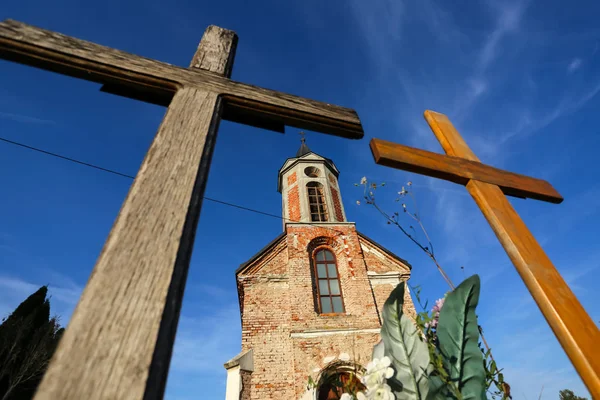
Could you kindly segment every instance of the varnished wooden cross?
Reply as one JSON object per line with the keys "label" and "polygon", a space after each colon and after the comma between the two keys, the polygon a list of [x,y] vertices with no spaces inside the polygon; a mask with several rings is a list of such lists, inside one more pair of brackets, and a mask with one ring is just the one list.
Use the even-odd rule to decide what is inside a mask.
{"label": "varnished wooden cross", "polygon": [[446,116],[432,111],[425,111],[425,118],[447,155],[442,155],[372,138],[370,145],[376,163],[391,167],[464,184],[491,226],[556,336],[595,400],[600,398],[600,332],[543,250],[509,202],[505,195],[542,200],[559,204],[563,199],[548,182],[494,168],[481,163]]}
{"label": "varnished wooden cross", "polygon": [[181,68],[9,20],[0,24],[0,57],[103,84],[101,90],[169,107],[164,119],[133,183],[65,333],[36,394],[35,400],[77,400],[110,399],[153,400],[163,396],[195,234],[220,118],[282,132],[286,125],[357,139],[363,136],[362,126],[355,111],[229,80],[238,39],[234,32],[213,26],[206,30],[189,68]]}

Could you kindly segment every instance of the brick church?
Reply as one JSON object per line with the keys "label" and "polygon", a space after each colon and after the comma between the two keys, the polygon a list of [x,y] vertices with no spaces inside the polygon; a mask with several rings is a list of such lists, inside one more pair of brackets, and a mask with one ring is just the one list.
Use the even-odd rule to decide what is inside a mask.
{"label": "brick church", "polygon": [[[370,360],[373,346],[380,341],[381,313],[384,302],[396,285],[410,277],[410,264],[358,231],[354,223],[347,220],[338,183],[339,172],[333,161],[311,151],[303,140],[295,157],[286,159],[278,174],[278,190],[282,196],[283,232],[236,270],[242,329],[242,352],[224,365],[227,370],[226,400],[300,399],[305,400],[339,399],[339,394],[332,383],[335,379],[361,386],[356,379]],[[414,316],[414,306],[407,290],[405,302],[406,312]],[[309,375],[317,385],[307,386]]]}

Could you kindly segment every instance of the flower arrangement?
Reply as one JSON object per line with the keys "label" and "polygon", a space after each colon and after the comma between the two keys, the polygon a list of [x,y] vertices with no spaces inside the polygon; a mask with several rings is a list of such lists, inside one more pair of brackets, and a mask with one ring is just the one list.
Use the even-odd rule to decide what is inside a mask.
{"label": "flower arrangement", "polygon": [[[420,288],[413,289],[416,299],[423,309],[414,320],[403,312],[405,283],[400,283],[392,292],[383,307],[382,315],[381,341],[374,346],[372,358],[360,380],[366,389],[361,391],[348,387],[340,386],[342,394],[339,400],[440,400],[444,399],[469,400],[485,400],[488,395],[493,399],[512,399],[509,386],[504,380],[502,370],[498,369],[477,320],[475,310],[479,300],[480,280],[477,274],[464,280],[459,286],[455,286],[437,260],[433,245],[416,208],[416,201],[412,192],[412,183],[408,182],[398,193],[397,202],[401,203],[401,212],[387,213],[376,202],[375,191],[386,184],[370,183],[365,176],[356,186],[364,187],[363,201],[377,210],[387,219],[387,223],[398,227],[405,236],[427,254],[451,289],[443,298],[437,300],[429,313],[419,299]],[[401,219],[402,214],[418,227],[425,239],[425,243],[421,242],[413,225],[406,227]],[[403,201],[407,196],[413,199],[415,212]],[[481,347],[480,337],[486,348]]]}
{"label": "flower arrangement", "polygon": [[342,395],[341,400],[400,400],[487,399],[488,381],[483,355],[478,343],[480,333],[475,310],[479,300],[480,282],[478,275],[473,275],[462,283],[454,290],[436,302],[430,316],[427,312],[419,314],[416,322],[403,313],[405,283],[401,283],[394,289],[383,307],[383,323],[381,331],[382,341],[374,347],[373,358],[361,379],[367,390],[354,395],[347,393]]}
{"label": "flower arrangement", "polygon": [[[412,190],[413,186],[412,182],[407,182],[398,192],[395,201],[401,205],[400,212],[388,213],[377,202],[376,194],[377,190],[386,186],[386,183],[375,184],[364,177],[355,186],[363,186],[363,202],[371,206],[387,219],[387,223],[397,227],[409,240],[423,251],[431,260],[452,291],[458,290],[438,261],[434,251],[434,247],[429,235],[422,222],[415,195]],[[477,325],[479,335],[484,347],[477,343],[483,359],[483,366],[485,374],[485,383],[486,391],[492,399],[511,399],[510,386],[504,380],[502,370],[498,369],[490,348],[485,338],[482,327]],[[440,375],[445,376],[441,368],[442,362],[435,346],[439,345],[437,332],[442,308],[448,295],[437,301],[430,314],[425,310],[417,315],[416,323],[428,348],[433,365],[437,367]],[[414,291],[420,304],[424,310],[419,298],[420,288]],[[357,201],[357,205],[361,205],[361,201]],[[464,271],[464,267],[460,268]]]}

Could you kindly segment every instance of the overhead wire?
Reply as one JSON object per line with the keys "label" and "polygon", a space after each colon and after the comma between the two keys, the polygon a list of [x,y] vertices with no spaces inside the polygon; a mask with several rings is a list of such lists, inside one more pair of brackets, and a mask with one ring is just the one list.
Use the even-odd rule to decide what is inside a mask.
{"label": "overhead wire", "polygon": [[[135,179],[135,176],[124,173],[79,160],[56,153],[45,150],[1,137],[0,136],[0,141],[51,156],[91,168],[126,178]],[[204,196],[203,199],[216,203],[238,209],[243,210],[270,217],[279,219],[288,222],[317,226],[339,233],[339,231],[320,224],[301,222],[295,221],[281,216],[258,210],[225,201]]]}

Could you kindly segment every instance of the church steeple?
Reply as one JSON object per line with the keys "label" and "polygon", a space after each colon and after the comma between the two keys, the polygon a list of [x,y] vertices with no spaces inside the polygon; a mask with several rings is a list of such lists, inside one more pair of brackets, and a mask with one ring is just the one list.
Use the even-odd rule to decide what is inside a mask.
{"label": "church steeple", "polygon": [[279,172],[278,190],[282,195],[282,213],[284,220],[284,225],[290,222],[325,223],[346,222],[346,219],[338,184],[339,171],[332,160],[319,155],[312,151],[307,145],[303,132],[301,132],[301,145],[297,152],[295,157],[287,159]]}
{"label": "church steeple", "polygon": [[311,152],[311,151],[307,145],[306,144],[305,134],[304,132],[300,132],[301,138],[301,145],[299,149],[296,154],[296,158],[298,158],[302,156]]}

